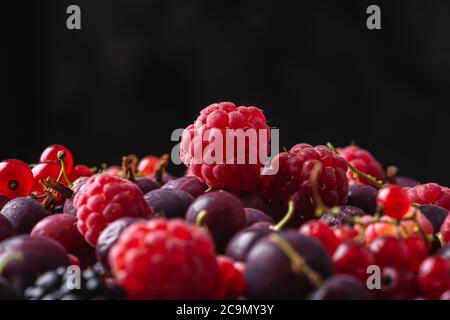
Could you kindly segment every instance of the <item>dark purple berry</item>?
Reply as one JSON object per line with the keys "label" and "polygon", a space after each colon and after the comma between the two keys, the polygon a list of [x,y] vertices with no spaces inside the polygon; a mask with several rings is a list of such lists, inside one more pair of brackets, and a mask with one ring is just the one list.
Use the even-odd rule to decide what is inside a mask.
{"label": "dark purple berry", "polygon": [[182,190],[178,189],[164,189],[160,189],[154,190],[146,194],[144,198],[149,205],[157,216],[168,218],[184,218],[187,210],[193,201],[195,200],[193,196],[186,192]]}
{"label": "dark purple berry", "polygon": [[172,180],[168,182],[161,187],[164,189],[177,189],[182,190],[190,194],[195,198],[205,193],[208,188],[208,186],[202,182],[195,176],[185,176]]}
{"label": "dark purple berry", "polygon": [[372,300],[373,298],[368,289],[362,285],[362,283],[356,278],[352,276],[346,275],[334,275],[328,279],[317,289],[309,296],[308,300]]}
{"label": "dark purple berry", "polygon": [[376,212],[376,206],[377,189],[371,186],[363,184],[354,184],[349,186],[348,198],[347,205],[355,206],[361,209],[366,213],[372,215]]}
{"label": "dark purple berry", "polygon": [[10,221],[16,231],[17,234],[23,234],[30,233],[34,226],[41,220],[51,214],[48,210],[43,207],[40,203],[33,199],[24,197],[20,197],[12,200],[7,203],[0,212],[0,213]]}

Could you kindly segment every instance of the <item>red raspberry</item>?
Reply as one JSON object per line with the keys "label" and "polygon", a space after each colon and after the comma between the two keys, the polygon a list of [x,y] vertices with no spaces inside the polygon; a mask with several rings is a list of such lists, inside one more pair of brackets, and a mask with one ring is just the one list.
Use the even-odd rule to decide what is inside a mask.
{"label": "red raspberry", "polygon": [[145,200],[143,195],[139,188],[131,182],[118,177],[105,174],[98,174],[89,178],[81,190],[76,193],[74,200],[74,206],[77,210],[78,223],[77,221],[78,230],[84,235],[87,242],[92,245],[96,244],[100,233],[107,225],[115,220],[126,216],[131,217],[140,217],[149,218],[153,216],[153,213]]}
{"label": "red raspberry", "polygon": [[311,174],[314,168],[318,168],[316,179],[318,192],[323,203],[329,207],[343,205],[347,202],[348,185],[348,181],[346,176],[347,166],[345,159],[331,151],[328,147],[319,145],[314,147],[308,144],[298,144],[291,149],[290,152],[282,152],[273,159],[274,166],[278,161],[279,169],[275,175],[270,175],[264,176],[264,188],[263,192],[266,198],[273,203],[276,208],[283,204],[292,194],[298,191],[302,194],[305,202],[302,206],[301,215],[306,216],[312,214],[316,205],[314,198],[312,179]]}
{"label": "red raspberry", "polygon": [[[180,157],[184,164],[189,167],[191,173],[212,188],[220,188],[232,191],[246,190],[251,191],[256,189],[260,180],[261,162],[266,159],[260,159],[259,152],[266,149],[265,157],[268,153],[270,137],[270,128],[266,123],[266,119],[261,110],[255,107],[236,107],[232,102],[223,102],[210,105],[201,111],[195,123],[187,127],[183,133],[180,150]],[[249,143],[246,137],[245,150],[238,150],[236,143],[237,139],[227,138],[226,129],[242,129],[245,134],[255,134],[256,143]],[[222,155],[216,153],[215,146],[220,144],[216,141],[216,134],[220,134],[222,139]],[[227,158],[227,139],[228,146],[232,145],[234,149],[234,155]],[[261,130],[267,130],[267,140],[260,137]],[[256,159],[251,157],[256,155]]]}
{"label": "red raspberry", "polygon": [[[351,145],[344,148],[337,148],[338,152],[352,165],[357,169],[364,173],[374,177],[378,180],[385,181],[385,175],[382,167],[380,163],[374,158],[370,152],[357,146]],[[351,184],[357,182],[350,168],[347,172],[347,176]],[[362,177],[358,177],[359,182],[371,185],[367,180]]]}
{"label": "red raspberry", "polygon": [[125,229],[117,242],[113,247],[109,256],[113,274],[121,286],[126,290],[129,299],[207,299],[214,298],[220,283],[220,271],[215,255],[214,244],[208,233],[202,228],[190,225],[179,219],[168,220],[160,219],[156,219],[146,222],[138,222]]}
{"label": "red raspberry", "polygon": [[450,244],[450,213],[449,213],[441,226],[440,232],[441,234],[442,241],[446,244]]}
{"label": "red raspberry", "polygon": [[406,188],[409,198],[412,203],[423,204],[431,204],[439,206],[450,210],[450,192],[448,188],[442,187],[435,183],[427,183],[410,188]]}
{"label": "red raspberry", "polygon": [[244,294],[245,290],[245,267],[242,263],[233,261],[231,258],[224,256],[218,256],[217,259],[221,274],[221,286],[217,294],[218,299],[236,298]]}

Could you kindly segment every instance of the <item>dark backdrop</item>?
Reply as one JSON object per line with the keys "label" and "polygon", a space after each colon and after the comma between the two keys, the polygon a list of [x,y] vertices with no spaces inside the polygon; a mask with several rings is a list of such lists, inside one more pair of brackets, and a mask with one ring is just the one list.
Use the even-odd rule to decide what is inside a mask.
{"label": "dark backdrop", "polygon": [[[255,105],[263,108],[271,124],[281,129],[281,145],[288,147],[300,142],[316,144],[332,141],[337,145],[344,145],[353,140],[374,153],[385,165],[399,165],[402,174],[450,185],[449,163],[450,51],[450,1],[381,1],[369,2],[360,0],[295,2],[255,0],[227,1],[123,0],[108,1],[46,0],[3,4],[2,20],[7,23],[3,39],[2,79],[6,80],[0,127],[1,141],[0,158],[17,157],[31,162],[36,161],[41,150],[50,143],[63,143],[72,149],[78,162],[94,165],[102,162],[117,163],[122,154],[134,152],[141,156],[150,153],[160,154],[171,150],[170,135],[173,129],[185,126],[193,121],[201,108],[212,102],[228,100],[244,105]],[[374,2],[382,8],[382,30],[370,31],[365,27],[366,7]],[[82,12],[82,31],[66,30],[66,7],[70,4],[80,5]]]}

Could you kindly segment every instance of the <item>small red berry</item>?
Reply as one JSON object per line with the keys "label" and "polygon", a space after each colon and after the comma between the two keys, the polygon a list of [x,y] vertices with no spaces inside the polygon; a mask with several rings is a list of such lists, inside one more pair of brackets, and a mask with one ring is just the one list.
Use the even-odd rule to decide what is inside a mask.
{"label": "small red berry", "polygon": [[399,270],[404,269],[407,265],[407,259],[408,249],[404,241],[393,237],[382,237],[374,240],[369,246],[370,250],[374,253],[375,259],[375,263],[381,268],[387,267],[391,267]]}
{"label": "small red berry", "polygon": [[438,299],[442,293],[450,289],[450,262],[444,258],[439,256],[434,256],[428,258],[424,260],[420,266],[419,273],[419,282],[420,288],[425,294],[429,298],[434,299]]}
{"label": "small red berry", "polygon": [[313,237],[319,240],[325,248],[328,254],[332,256],[339,245],[339,241],[336,237],[331,228],[326,224],[320,221],[316,220],[311,220],[302,225],[299,230],[302,234]]}
{"label": "small red berry", "polygon": [[363,283],[365,284],[368,277],[367,268],[375,263],[375,259],[374,255],[365,245],[354,242],[348,242],[340,245],[335,252],[333,256],[333,261],[335,264],[336,272],[346,274],[352,275],[359,279]]}
{"label": "small red berry", "polygon": [[84,165],[77,165],[75,166],[74,166],[70,174],[69,173],[69,178],[71,181],[72,182],[76,181],[78,178],[83,177],[89,177],[93,175],[93,174],[90,168]]}
{"label": "small red berry", "polygon": [[69,149],[62,145],[61,145],[55,144],[57,145],[52,145],[46,148],[41,155],[40,160],[40,162],[50,162],[48,161],[58,162],[58,154],[60,151],[64,151],[66,155],[64,159],[64,161],[65,169],[68,175],[71,171],[73,167],[73,163],[74,163],[72,154]]}
{"label": "small red berry", "polygon": [[408,212],[411,203],[405,190],[400,187],[395,185],[391,185],[381,189],[378,193],[377,198],[377,204],[383,208],[384,214],[391,217],[395,219],[401,219]]}
{"label": "small red berry", "polygon": [[405,243],[407,247],[407,257],[408,269],[413,272],[418,272],[421,263],[428,257],[429,253],[428,245],[424,241],[421,237],[417,236],[413,236],[405,239]]}
{"label": "small red berry", "polygon": [[138,171],[142,174],[146,176],[148,176],[154,174],[157,169],[159,161],[159,158],[155,156],[151,155],[145,157],[140,160],[138,167]]}
{"label": "small red berry", "polygon": [[243,264],[238,262],[234,262],[231,258],[224,256],[218,256],[217,259],[221,275],[221,285],[219,291],[218,289],[217,298],[220,299],[236,298],[244,294],[245,290],[245,268],[246,267],[242,268]]}
{"label": "small red berry", "polygon": [[[33,167],[32,172],[34,181],[32,191],[40,193],[44,193],[43,192],[42,188],[39,182],[40,181],[50,177],[54,178],[55,180],[59,177],[61,170],[61,165],[56,162],[47,162],[43,163],[40,163]],[[66,179],[62,175],[60,182],[67,185]]]}
{"label": "small red berry", "polygon": [[335,228],[333,231],[337,239],[342,243],[353,240],[354,239],[358,236],[358,231],[348,226],[340,226],[342,227]]}
{"label": "small red berry", "polygon": [[30,169],[27,164],[19,160],[11,159],[0,162],[0,193],[7,197],[11,199],[19,197],[27,196],[32,189],[33,183],[33,175]]}

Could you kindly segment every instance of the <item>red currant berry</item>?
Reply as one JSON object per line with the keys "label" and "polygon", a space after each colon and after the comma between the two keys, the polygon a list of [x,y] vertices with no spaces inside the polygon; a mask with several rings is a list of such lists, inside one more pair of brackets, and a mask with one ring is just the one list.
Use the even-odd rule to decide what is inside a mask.
{"label": "red currant berry", "polygon": [[368,276],[367,272],[367,268],[375,263],[375,259],[374,255],[365,245],[354,242],[348,242],[340,245],[335,252],[333,256],[333,261],[335,264],[336,272],[346,274],[352,275],[359,279],[363,283],[365,284]]}
{"label": "red currant berry", "polygon": [[410,201],[407,192],[400,187],[395,185],[391,185],[382,189],[378,192],[377,199],[377,204],[383,208],[384,214],[391,217],[395,219],[401,219],[408,211],[410,207]]}
{"label": "red currant berry", "polygon": [[427,258],[429,253],[428,246],[421,237],[417,236],[413,236],[406,239],[405,241],[407,248],[407,257],[408,269],[413,272],[418,272],[420,266],[423,261]]}
{"label": "red currant berry", "polygon": [[138,167],[138,171],[144,175],[146,176],[154,174],[158,166],[159,160],[159,158],[155,156],[150,155],[145,157],[140,160]]}
{"label": "red currant berry", "polygon": [[309,236],[313,237],[319,240],[325,248],[328,254],[332,256],[339,245],[339,241],[334,234],[331,228],[326,224],[320,221],[316,220],[312,220],[302,225],[299,231],[303,234]]}
{"label": "red currant berry", "polygon": [[419,282],[420,288],[425,294],[429,298],[433,299],[437,299],[446,291],[450,289],[450,262],[444,258],[439,256],[433,256],[435,257],[430,257],[424,260],[420,266],[419,271]]}
{"label": "red currant berry", "polygon": [[[39,183],[40,180],[43,180],[49,177],[56,179],[58,178],[61,170],[61,165],[56,162],[47,162],[43,163],[39,163],[32,169],[32,173],[34,178],[34,182],[32,190],[35,192],[42,193],[43,191],[41,186]],[[60,181],[61,183],[68,184],[63,176]]]}
{"label": "red currant berry", "polygon": [[82,177],[88,177],[93,175],[92,171],[87,166],[83,165],[76,165],[72,170],[69,176],[69,179],[73,182],[79,178]]}
{"label": "red currant berry", "polygon": [[64,151],[66,155],[64,160],[65,168],[65,169],[68,175],[70,173],[73,167],[73,163],[74,163],[72,154],[69,149],[62,145],[58,145],[56,144],[57,145],[52,145],[46,148],[41,155],[40,160],[41,163],[46,162],[58,162],[58,152],[63,151]]}
{"label": "red currant berry", "polygon": [[406,262],[407,258],[408,249],[404,241],[393,237],[382,237],[376,239],[370,243],[369,249],[374,253],[375,259],[376,264],[381,268],[387,267],[391,267],[399,270],[405,268],[407,264]]}
{"label": "red currant berry", "polygon": [[11,199],[19,197],[27,196],[32,189],[33,183],[33,175],[28,165],[23,162],[19,160],[12,159],[0,162],[0,193]]}
{"label": "red currant berry", "polygon": [[354,229],[349,226],[342,226],[333,230],[334,233],[336,237],[340,242],[341,243],[353,240],[354,239],[358,236],[358,231]]}

